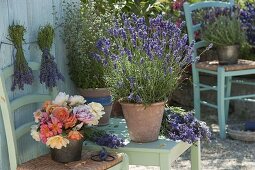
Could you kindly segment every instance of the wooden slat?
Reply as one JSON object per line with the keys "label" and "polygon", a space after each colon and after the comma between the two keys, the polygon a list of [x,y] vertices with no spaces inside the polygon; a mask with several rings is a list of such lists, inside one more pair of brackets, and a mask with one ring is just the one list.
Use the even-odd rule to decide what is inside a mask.
{"label": "wooden slat", "polygon": [[203,2],[205,1],[196,3],[190,5],[190,9],[191,11],[198,10],[204,8],[219,7],[224,7],[222,8],[226,7],[230,7],[231,4],[229,2],[225,2],[211,1]]}
{"label": "wooden slat", "polygon": [[13,111],[14,111],[22,106],[23,106],[34,103],[38,103],[43,102],[47,100],[51,100],[53,98],[49,95],[41,94],[35,95],[31,94],[33,95],[28,95],[17,98],[10,102],[12,112]]}
{"label": "wooden slat", "polygon": [[[14,73],[14,66],[12,65],[10,66],[9,66],[3,69],[1,73],[0,71],[0,74],[3,74],[4,78],[7,78],[13,75]],[[39,70],[40,68],[40,63],[34,62],[28,62],[29,67],[33,70]]]}
{"label": "wooden slat", "polygon": [[30,131],[32,125],[36,123],[34,122],[30,122],[25,124],[24,124],[16,129],[15,132],[16,138],[17,140],[25,134]]}

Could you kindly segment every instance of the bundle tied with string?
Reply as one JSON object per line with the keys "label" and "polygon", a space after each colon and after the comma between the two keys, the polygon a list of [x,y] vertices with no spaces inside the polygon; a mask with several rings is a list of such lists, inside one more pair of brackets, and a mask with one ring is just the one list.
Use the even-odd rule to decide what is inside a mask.
{"label": "bundle tied with string", "polygon": [[16,50],[16,52],[14,62],[14,73],[13,80],[11,88],[12,91],[14,91],[17,85],[18,89],[24,90],[24,85],[27,84],[31,85],[33,81],[33,77],[32,70],[28,65],[28,64],[25,58],[22,46],[22,41],[23,43],[24,39],[23,37],[26,30],[22,25],[16,25],[12,24],[14,25],[9,26],[8,33],[9,31],[10,40],[13,44]]}
{"label": "bundle tied with string", "polygon": [[50,88],[58,86],[57,85],[57,81],[60,80],[64,81],[64,77],[63,76],[59,71],[57,67],[57,65],[52,54],[50,54],[50,49],[52,45],[53,41],[54,32],[53,28],[49,25],[47,25],[45,26],[40,28],[38,35],[38,44],[43,53],[42,54],[41,64],[40,73],[40,80],[41,84],[45,83],[46,87]]}

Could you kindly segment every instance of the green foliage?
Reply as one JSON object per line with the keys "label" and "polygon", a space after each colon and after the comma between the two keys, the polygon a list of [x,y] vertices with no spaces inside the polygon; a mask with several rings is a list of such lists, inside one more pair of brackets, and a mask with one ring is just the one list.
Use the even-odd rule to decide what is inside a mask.
{"label": "green foliage", "polygon": [[45,26],[40,28],[38,34],[38,44],[40,49],[42,50],[48,48],[46,49],[50,49],[52,45],[53,41],[54,34],[54,30],[51,25],[50,26],[49,24]]}
{"label": "green foliage", "polygon": [[[80,4],[72,2],[64,2],[64,9],[65,15],[63,27],[63,36],[68,52],[67,56],[69,60],[69,73],[72,80],[73,80],[77,87],[84,88],[96,88],[105,87],[105,82],[103,76],[103,68],[102,64],[94,61],[93,56],[96,49],[96,43],[99,37],[104,36],[113,22],[112,12],[114,13],[110,7],[106,5],[104,7],[104,11],[101,11],[101,9],[97,8],[97,1],[93,0],[87,0]],[[107,4],[106,0],[100,1],[101,2]]]}
{"label": "green foliage", "polygon": [[205,40],[218,46],[228,45],[232,45],[241,44],[244,40],[245,39],[244,32],[241,27],[241,23],[239,19],[235,17],[231,17],[223,15],[224,16],[220,16],[213,22],[206,23],[204,26],[204,28],[202,31],[202,38]]}

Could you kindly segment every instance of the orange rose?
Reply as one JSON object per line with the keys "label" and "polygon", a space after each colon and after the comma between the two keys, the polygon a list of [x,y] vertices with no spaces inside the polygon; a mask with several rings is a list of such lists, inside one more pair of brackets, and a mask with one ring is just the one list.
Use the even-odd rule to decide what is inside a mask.
{"label": "orange rose", "polygon": [[52,102],[48,100],[49,101],[45,101],[42,106],[42,109],[45,111],[49,105],[52,105]]}
{"label": "orange rose", "polygon": [[51,114],[53,110],[57,107],[58,107],[60,106],[53,104],[51,104],[47,106],[46,111],[48,114]]}
{"label": "orange rose", "polygon": [[70,115],[72,116],[68,116],[70,117],[66,119],[64,123],[65,129],[66,129],[70,127],[72,127],[76,124],[77,120],[75,116],[76,115]]}
{"label": "orange rose", "polygon": [[83,138],[83,136],[80,132],[76,131],[70,131],[68,134],[68,138],[72,140],[79,140]]}
{"label": "orange rose", "polygon": [[59,121],[64,122],[69,116],[69,110],[67,108],[63,107],[55,107],[53,111],[52,112],[53,116],[57,118]]}

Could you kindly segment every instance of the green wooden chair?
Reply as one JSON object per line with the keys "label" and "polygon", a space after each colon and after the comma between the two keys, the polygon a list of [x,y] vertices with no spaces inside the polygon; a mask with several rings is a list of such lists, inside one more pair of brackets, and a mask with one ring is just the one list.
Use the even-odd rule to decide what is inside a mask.
{"label": "green wooden chair", "polygon": [[[199,62],[192,65],[193,84],[194,92],[194,104],[195,114],[198,119],[200,119],[200,108],[201,104],[217,109],[218,113],[218,121],[220,129],[220,136],[223,140],[226,136],[225,130],[226,122],[228,117],[229,105],[230,100],[237,100],[241,99],[245,100],[249,98],[255,97],[255,93],[253,94],[240,95],[236,96],[231,96],[231,84],[236,83],[250,85],[255,85],[254,83],[250,82],[246,82],[239,80],[232,80],[232,76],[240,76],[244,75],[255,74],[255,62],[247,60],[238,60],[238,64],[233,65],[229,65],[223,66],[224,65],[219,65],[217,61],[213,61]],[[197,10],[205,8],[216,7],[230,7],[234,5],[234,0],[229,0],[229,2],[215,1],[207,1],[195,3],[194,4],[184,3],[184,9],[187,28],[188,32],[189,42],[192,43],[195,39],[195,32],[201,30],[201,24],[197,23],[193,25],[192,13]],[[213,104],[206,101],[200,100],[200,92],[209,90],[216,91],[217,95],[217,104]],[[217,76],[217,86],[211,86],[207,84],[201,84],[199,77],[199,73],[205,73]],[[193,59],[197,59],[197,49],[199,48],[208,46],[207,42],[203,40],[195,41],[195,50],[193,54]]]}
{"label": "green wooden chair", "polygon": [[[35,122],[30,122],[23,124],[15,129],[13,112],[19,108],[26,105],[36,103],[41,103],[47,100],[52,100],[57,94],[57,88],[50,90],[48,94],[31,94],[20,97],[10,101],[8,95],[8,90],[6,87],[5,82],[7,78],[13,75],[14,66],[12,65],[0,71],[0,103],[4,126],[6,134],[7,143],[10,166],[10,170],[14,170],[18,169],[20,170],[37,169],[35,170],[44,169],[52,169],[57,170],[57,169],[61,170],[68,169],[86,169],[87,165],[82,163],[78,161],[70,164],[70,166],[52,161],[49,154],[37,158],[21,164],[18,160],[19,155],[18,154],[17,140],[21,138],[21,137],[29,132],[31,126]],[[96,163],[95,165],[92,163],[89,164],[90,167],[95,167],[100,169],[104,169],[109,168],[112,170],[124,170],[128,169],[129,162],[126,154],[122,154],[117,156],[115,162],[108,162]],[[32,70],[40,70],[40,63],[32,62],[28,63]],[[83,165],[85,167],[79,167]],[[85,160],[82,161],[85,162]]]}

